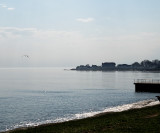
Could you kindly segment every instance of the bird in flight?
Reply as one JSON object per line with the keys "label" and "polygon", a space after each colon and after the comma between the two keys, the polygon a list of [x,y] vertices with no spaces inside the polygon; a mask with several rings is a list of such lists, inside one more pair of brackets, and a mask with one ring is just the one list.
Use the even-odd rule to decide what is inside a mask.
{"label": "bird in flight", "polygon": [[23,55],[24,57],[29,58],[29,55]]}

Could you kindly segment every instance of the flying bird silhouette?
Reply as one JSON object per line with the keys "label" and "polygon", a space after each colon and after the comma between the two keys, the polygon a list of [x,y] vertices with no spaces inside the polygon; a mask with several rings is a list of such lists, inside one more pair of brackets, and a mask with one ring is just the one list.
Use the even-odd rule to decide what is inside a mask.
{"label": "flying bird silhouette", "polygon": [[29,58],[29,56],[27,55],[22,55],[25,57]]}

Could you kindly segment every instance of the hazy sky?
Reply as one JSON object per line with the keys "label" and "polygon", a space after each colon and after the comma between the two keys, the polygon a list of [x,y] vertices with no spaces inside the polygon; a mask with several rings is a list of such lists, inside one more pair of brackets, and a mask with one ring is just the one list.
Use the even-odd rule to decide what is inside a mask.
{"label": "hazy sky", "polygon": [[[72,66],[76,66],[82,64],[94,64],[101,65],[102,62],[113,61],[117,63],[132,63],[136,61],[141,61],[145,59],[153,60],[154,59],[159,59],[160,55],[160,0],[0,0],[0,67],[32,66],[65,66],[63,67]],[[22,55],[29,55],[29,58],[25,56]]]}

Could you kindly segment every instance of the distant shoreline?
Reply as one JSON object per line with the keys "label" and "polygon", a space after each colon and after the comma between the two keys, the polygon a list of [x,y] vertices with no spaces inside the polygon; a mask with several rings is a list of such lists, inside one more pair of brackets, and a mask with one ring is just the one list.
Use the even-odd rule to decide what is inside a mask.
{"label": "distant shoreline", "polygon": [[151,72],[160,73],[160,70],[78,70],[75,68],[70,69],[68,70],[75,71],[87,71],[85,72],[90,71],[94,71],[97,72],[95,71],[109,72],[117,72],[115,71],[120,72]]}
{"label": "distant shoreline", "polygon": [[102,65],[101,66],[93,65],[90,66],[89,64],[85,65],[81,65],[76,67],[77,68],[73,68],[70,70],[86,71],[160,71],[160,61],[158,60],[148,61],[150,60],[145,60],[140,63],[136,62],[135,62],[130,65],[126,64],[118,64],[117,66],[115,62],[106,62],[102,63]]}

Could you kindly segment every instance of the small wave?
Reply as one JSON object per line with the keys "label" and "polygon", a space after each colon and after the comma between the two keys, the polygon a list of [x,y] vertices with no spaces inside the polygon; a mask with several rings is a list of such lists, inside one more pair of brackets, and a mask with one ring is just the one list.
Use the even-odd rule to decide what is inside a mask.
{"label": "small wave", "polygon": [[142,108],[144,107],[151,106],[159,104],[159,101],[153,100],[155,99],[151,99],[149,100],[140,101],[138,102],[129,104],[125,104],[120,106],[112,107],[107,108],[101,111],[89,112],[85,113],[75,114],[75,117],[78,119],[80,119],[94,116],[101,113],[114,112],[120,112],[132,109]]}
{"label": "small wave", "polygon": [[123,105],[109,108],[105,109],[103,112],[120,112],[132,109],[143,108],[144,107],[151,106],[159,104],[159,103],[160,102],[153,99],[149,99],[151,100],[147,100],[136,102],[137,103],[127,104]]}
{"label": "small wave", "polygon": [[94,116],[101,113],[114,112],[120,112],[128,110],[133,109],[141,108],[151,106],[160,104],[159,103],[159,101],[152,99],[148,100],[147,100],[136,102],[137,103],[126,104],[114,107],[109,107],[103,110],[99,111],[95,111],[80,113],[71,115],[67,117],[62,118],[58,118],[54,120],[49,120],[33,122],[22,122],[19,124],[15,125],[10,128],[6,129],[8,130],[17,129],[15,128],[29,127],[43,125],[41,124],[57,123],[73,120],[86,118]]}

